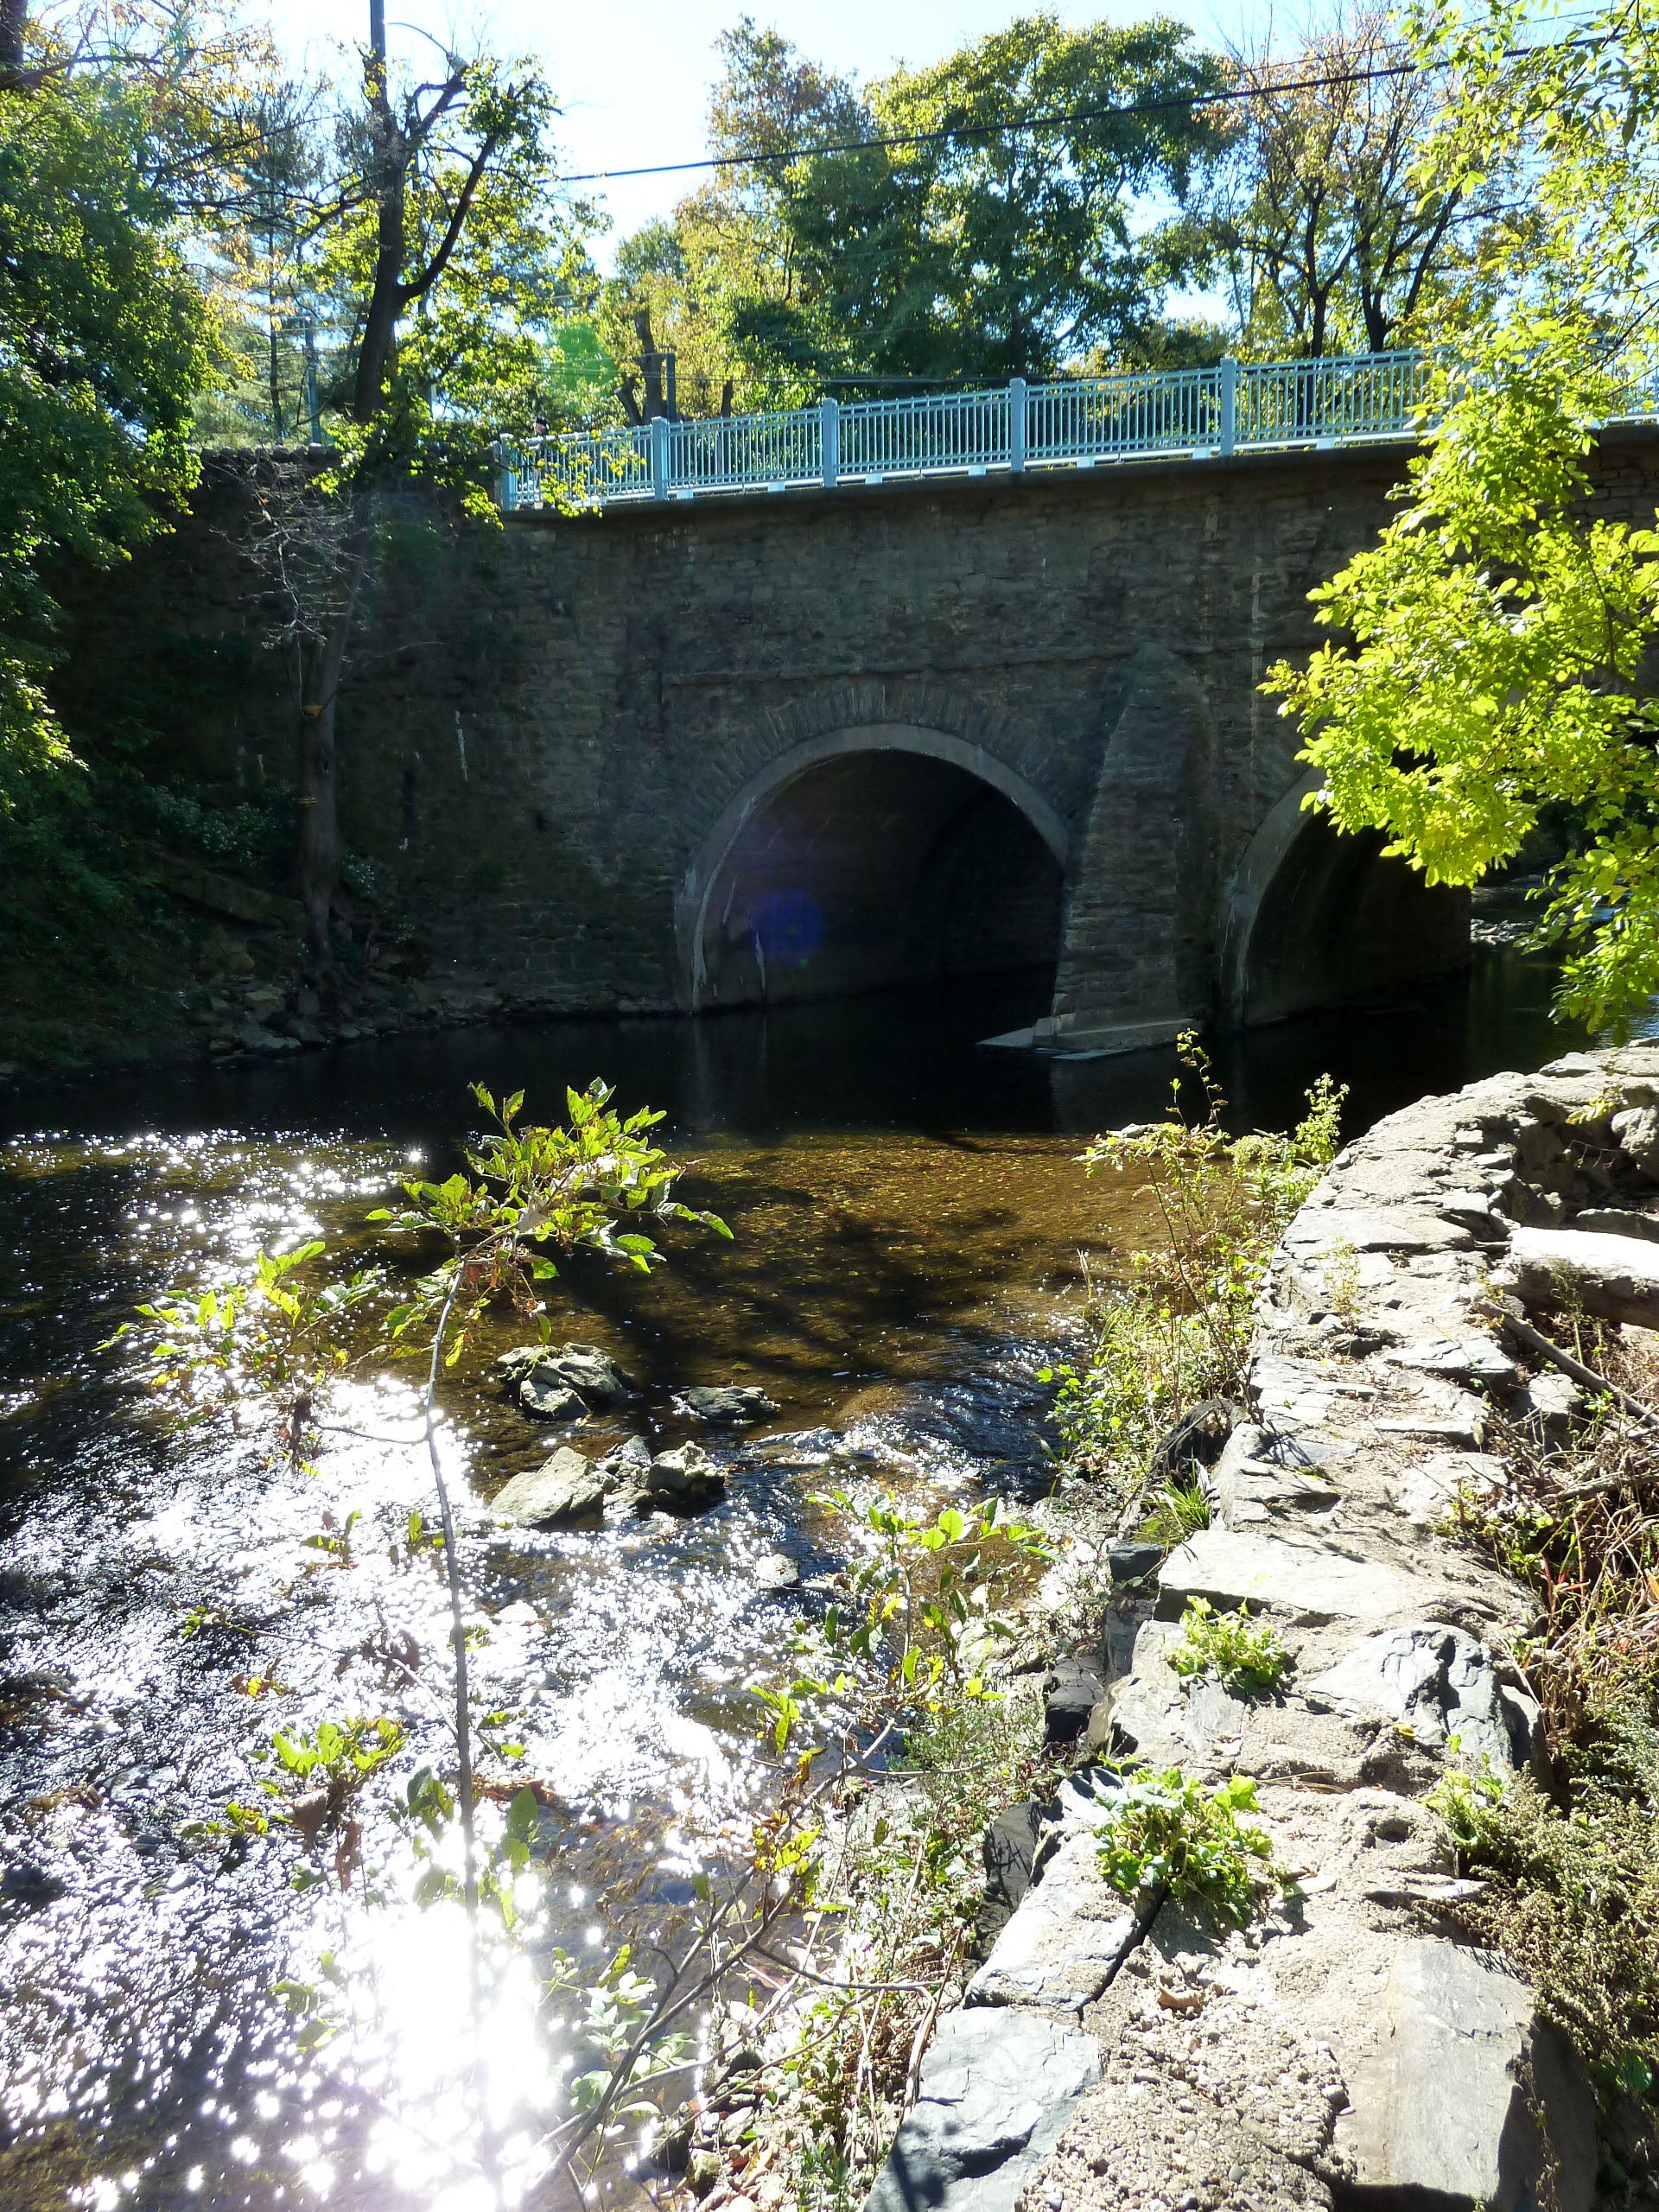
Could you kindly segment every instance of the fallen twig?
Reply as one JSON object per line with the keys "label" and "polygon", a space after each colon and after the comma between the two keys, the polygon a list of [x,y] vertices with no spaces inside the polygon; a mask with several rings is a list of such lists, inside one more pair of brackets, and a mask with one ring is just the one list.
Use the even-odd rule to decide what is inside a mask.
{"label": "fallen twig", "polygon": [[1502,1327],[1524,1348],[1548,1362],[1585,1388],[1612,1400],[1624,1413],[1659,1435],[1659,1414],[1564,1350],[1522,1318],[1504,1311],[1501,1314]]}

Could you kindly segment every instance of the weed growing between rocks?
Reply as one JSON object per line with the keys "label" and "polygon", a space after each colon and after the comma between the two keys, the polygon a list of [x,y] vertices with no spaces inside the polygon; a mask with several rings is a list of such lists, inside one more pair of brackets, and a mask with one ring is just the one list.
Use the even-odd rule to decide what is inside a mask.
{"label": "weed growing between rocks", "polygon": [[1105,1882],[1131,1902],[1194,1904],[1215,1917],[1244,1927],[1260,1907],[1270,1882],[1272,1845],[1265,1832],[1241,1816],[1256,1809],[1255,1784],[1245,1777],[1234,1777],[1212,1789],[1174,1768],[1128,1780],[1097,1829],[1099,1868]]}
{"label": "weed growing between rocks", "polygon": [[[1580,2051],[1604,2104],[1610,2204],[1659,2202],[1659,1429],[1605,1400],[1574,1439],[1553,1450],[1527,1425],[1510,1428],[1501,1444],[1506,1478],[1497,1486],[1465,1491],[1456,1525],[1537,1592],[1540,1619],[1520,1655],[1543,1706],[1554,1764],[1542,1783],[1525,1776],[1504,1788],[1485,1777],[1449,1775],[1433,1798],[1465,1872],[1480,1877],[1485,1888],[1452,1914],[1471,1937],[1502,1951],[1536,1980],[1546,2012]],[[1572,1357],[1659,1417],[1659,1344],[1649,1332],[1600,1327],[1569,1319]]]}
{"label": "weed growing between rocks", "polygon": [[1173,1548],[1211,1523],[1211,1506],[1203,1489],[1196,1482],[1190,1484],[1173,1484],[1164,1485],[1154,1493],[1147,1510],[1135,1532],[1143,1540]]}
{"label": "weed growing between rocks", "polygon": [[843,2212],[868,2193],[905,2110],[913,2100],[922,2056],[939,2017],[960,2003],[972,1966],[976,1915],[984,1894],[980,1843],[986,1821],[1007,1805],[1051,1794],[1062,1771],[1043,1738],[1043,1703],[1034,1695],[966,1700],[951,1695],[907,1732],[898,1768],[872,1789],[849,1792],[820,1896],[824,1928],[840,1927],[816,1980],[801,1982],[779,2009],[755,2136],[760,2147],[736,2185],[764,2205],[789,2202],[804,2212]]}
{"label": "weed growing between rocks", "polygon": [[1189,1601],[1181,1619],[1182,1639],[1166,1654],[1172,1668],[1181,1677],[1209,1675],[1231,1694],[1246,1699],[1269,1697],[1278,1690],[1291,1668],[1291,1660],[1274,1628],[1253,1626],[1247,1607],[1241,1604],[1236,1613],[1217,1612],[1206,1599],[1198,1597]]}
{"label": "weed growing between rocks", "polygon": [[[1158,1233],[1150,1249],[1135,1254],[1126,1283],[1088,1281],[1080,1317],[1085,1349],[1079,1362],[1046,1372],[1061,1384],[1055,1409],[1067,1465],[1111,1487],[1128,1522],[1154,1477],[1156,1447],[1179,1414],[1200,1401],[1234,1399],[1245,1382],[1255,1297],[1280,1233],[1335,1156],[1344,1090],[1323,1076],[1306,1095],[1307,1113],[1290,1135],[1255,1133],[1235,1138],[1222,1126],[1225,1103],[1197,1035],[1188,1031],[1177,1042],[1185,1077],[1176,1077],[1166,1119],[1103,1135],[1082,1155],[1088,1173],[1135,1174],[1147,1189]],[[1203,1110],[1190,1121],[1182,1106],[1183,1082],[1196,1083]]]}

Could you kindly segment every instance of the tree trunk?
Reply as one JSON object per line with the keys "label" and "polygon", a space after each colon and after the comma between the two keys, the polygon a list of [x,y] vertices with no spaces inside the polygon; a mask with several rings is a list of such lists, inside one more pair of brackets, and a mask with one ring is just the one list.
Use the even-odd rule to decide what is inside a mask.
{"label": "tree trunk", "polygon": [[349,543],[344,605],[335,614],[302,671],[300,721],[298,885],[308,948],[320,963],[331,957],[330,920],[344,853],[339,823],[336,737],[336,710],[340,683],[372,542],[372,523],[367,514],[359,514]]}
{"label": "tree trunk", "polygon": [[22,79],[25,64],[24,36],[28,11],[27,0],[0,0],[0,84]]}

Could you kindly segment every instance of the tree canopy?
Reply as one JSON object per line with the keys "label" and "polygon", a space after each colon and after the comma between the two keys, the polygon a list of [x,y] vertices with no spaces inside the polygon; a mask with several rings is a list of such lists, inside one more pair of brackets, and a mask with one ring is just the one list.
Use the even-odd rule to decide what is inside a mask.
{"label": "tree canopy", "polygon": [[1438,70],[1419,68],[1417,53],[1386,10],[1336,0],[1294,53],[1279,51],[1267,36],[1224,55],[1231,90],[1249,94],[1229,108],[1227,153],[1208,168],[1186,213],[1191,258],[1220,285],[1231,313],[1239,351],[1262,358],[1385,350],[1408,341],[1414,321],[1455,282],[1467,282],[1491,227],[1510,213],[1516,194],[1512,156],[1478,176],[1452,162],[1426,161],[1446,105],[1445,79]]}
{"label": "tree canopy", "polygon": [[1340,830],[1378,829],[1431,881],[1468,884],[1516,858],[1548,809],[1572,822],[1568,851],[1550,870],[1542,936],[1568,947],[1562,1002],[1593,1025],[1628,1025],[1659,986],[1659,696],[1651,651],[1659,633],[1659,531],[1598,512],[1586,461],[1599,429],[1649,390],[1659,346],[1659,31],[1620,4],[1603,10],[1570,41],[1529,44],[1521,8],[1492,3],[1463,24],[1418,23],[1419,50],[1450,71],[1456,88],[1426,162],[1474,190],[1503,164],[1524,164],[1532,182],[1534,220],[1497,243],[1484,283],[1447,294],[1432,322],[1438,373],[1424,453],[1413,464],[1398,518],[1315,597],[1319,620],[1336,633],[1304,670],[1283,664],[1270,674],[1324,779],[1317,800]]}
{"label": "tree canopy", "polygon": [[228,72],[261,60],[258,48],[164,14],[127,13],[118,47],[67,37],[16,18],[10,36],[18,66],[0,71],[0,817],[27,808],[41,770],[66,761],[68,752],[43,690],[57,613],[48,581],[52,562],[66,552],[105,566],[163,524],[166,505],[182,498],[195,477],[190,440],[194,398],[213,377],[221,355],[218,322],[188,259],[186,221],[191,205],[222,196],[234,151],[213,126],[217,95]]}
{"label": "tree canopy", "polygon": [[735,163],[620,255],[605,335],[621,359],[632,351],[632,317],[648,309],[655,343],[693,364],[692,405],[734,381],[739,404],[796,404],[833,379],[855,385],[1046,375],[1099,347],[1136,359],[1158,344],[1163,296],[1191,257],[1168,219],[1224,140],[1203,99],[1223,82],[1222,64],[1173,21],[1072,30],[1044,13],[1024,17],[927,69],[899,69],[861,90],[803,58],[789,42],[745,19],[720,42],[725,68],[710,107],[710,151]]}

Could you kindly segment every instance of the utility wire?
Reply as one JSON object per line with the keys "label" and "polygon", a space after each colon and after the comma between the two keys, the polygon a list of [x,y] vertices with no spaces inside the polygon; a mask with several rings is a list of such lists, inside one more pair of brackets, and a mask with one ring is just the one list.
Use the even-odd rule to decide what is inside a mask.
{"label": "utility wire", "polygon": [[[572,175],[559,180],[563,185],[582,184],[731,168],[773,167],[824,156],[911,147],[963,139],[983,139],[1097,121],[1271,98],[1291,92],[1335,88],[1434,72],[1446,65],[1406,60],[1375,67],[1262,85],[1236,86],[1096,108],[838,142],[772,153],[757,150],[682,162]],[[1505,48],[1501,59],[1507,60],[1614,42],[1612,34]]]}

